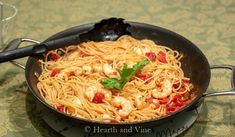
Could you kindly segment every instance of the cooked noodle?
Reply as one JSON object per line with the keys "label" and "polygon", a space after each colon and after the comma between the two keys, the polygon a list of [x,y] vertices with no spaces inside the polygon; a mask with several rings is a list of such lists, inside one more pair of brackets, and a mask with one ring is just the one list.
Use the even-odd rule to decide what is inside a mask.
{"label": "cooked noodle", "polygon": [[[180,60],[183,56],[178,52],[164,46],[158,45],[150,40],[137,40],[129,36],[124,36],[115,41],[90,42],[83,43],[79,45],[67,47],[63,49],[58,49],[47,53],[44,61],[40,60],[42,72],[38,79],[37,86],[41,95],[47,103],[54,107],[58,110],[77,117],[105,122],[128,122],[141,121],[161,117],[178,110],[189,103],[193,98],[191,91],[193,87],[189,79],[184,76],[181,66]],[[121,90],[115,89],[109,89],[101,84],[106,78],[115,78],[120,79],[117,69],[122,70],[125,63],[130,69],[134,64],[146,59],[150,62],[145,66],[128,81]]]}

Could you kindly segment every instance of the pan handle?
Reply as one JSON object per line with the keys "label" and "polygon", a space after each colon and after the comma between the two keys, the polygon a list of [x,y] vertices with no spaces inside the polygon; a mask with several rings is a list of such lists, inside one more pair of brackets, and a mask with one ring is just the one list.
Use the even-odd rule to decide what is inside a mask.
{"label": "pan handle", "polygon": [[230,79],[232,89],[227,91],[223,91],[214,93],[204,93],[203,96],[206,97],[214,96],[227,95],[235,95],[235,66],[231,65],[213,65],[209,68],[214,69],[227,69],[232,71],[231,81]]}
{"label": "pan handle", "polygon": [[[29,42],[37,44],[40,44],[40,42],[29,38],[17,38],[15,39],[14,39],[10,42],[8,44],[5,49],[2,50],[5,51],[13,50],[17,49],[20,45],[21,43],[25,42]],[[25,66],[20,63],[16,61],[13,60],[9,62],[13,63],[12,64],[22,69],[25,69]]]}

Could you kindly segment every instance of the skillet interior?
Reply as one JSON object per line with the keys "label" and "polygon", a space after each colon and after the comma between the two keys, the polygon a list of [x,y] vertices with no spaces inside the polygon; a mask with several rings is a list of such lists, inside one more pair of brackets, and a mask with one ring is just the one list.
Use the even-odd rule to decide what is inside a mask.
{"label": "skillet interior", "polygon": [[[42,59],[42,56],[30,57],[27,62],[26,67],[26,79],[31,92],[36,98],[48,108],[56,112],[61,114],[67,118],[83,123],[91,125],[91,124],[95,124],[107,126],[114,125],[118,126],[133,125],[137,125],[141,124],[142,125],[153,126],[159,124],[165,120],[169,120],[181,112],[185,111],[198,101],[206,90],[208,86],[210,79],[210,69],[209,64],[206,58],[202,52],[192,43],[183,37],[171,31],[158,27],[146,24],[133,22],[128,22],[131,26],[129,30],[134,38],[141,39],[150,39],[154,41],[159,44],[166,46],[178,51],[184,55],[183,60],[181,58],[182,68],[186,76],[190,78],[192,83],[195,87],[194,90],[197,96],[193,102],[187,106],[171,114],[160,119],[154,119],[146,121],[137,122],[121,124],[110,124],[99,122],[95,122],[91,120],[84,120],[67,115],[56,110],[50,106],[44,101],[40,95],[36,86],[38,81],[34,74],[37,73],[41,74],[41,68],[37,61],[38,59]],[[79,33],[83,33],[92,28],[93,24],[84,25],[71,28],[56,34],[46,40],[47,41]]]}

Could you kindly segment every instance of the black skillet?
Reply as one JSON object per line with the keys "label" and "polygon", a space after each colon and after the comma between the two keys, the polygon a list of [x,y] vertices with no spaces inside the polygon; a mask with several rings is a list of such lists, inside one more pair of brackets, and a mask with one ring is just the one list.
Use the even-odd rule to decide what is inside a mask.
{"label": "black skillet", "polygon": [[[71,116],[67,114],[61,112],[52,107],[44,101],[40,95],[36,86],[38,81],[37,77],[41,72],[41,68],[38,60],[43,58],[42,54],[38,54],[39,52],[43,53],[42,50],[34,51],[28,59],[26,64],[25,71],[25,75],[28,86],[31,92],[38,101],[48,110],[60,115],[65,118],[77,123],[84,125],[95,125],[112,127],[113,126],[117,127],[140,126],[152,127],[162,123],[170,120],[182,113],[195,108],[199,104],[203,101],[205,96],[230,95],[235,94],[234,82],[235,78],[235,67],[231,65],[215,65],[210,67],[208,61],[203,53],[191,42],[185,38],[176,33],[166,29],[159,27],[147,24],[134,22],[125,22],[124,24],[122,19],[110,18],[102,21],[96,24],[93,23],[74,27],[67,29],[52,36],[38,45],[42,45],[46,49],[53,49],[56,45],[50,44],[46,45],[45,43],[53,43],[53,41],[57,41],[58,47],[68,46],[73,42],[69,41],[68,43],[60,39],[66,39],[71,36],[79,37],[79,40],[75,40],[74,43],[79,43],[83,41],[87,41],[92,40],[97,41],[110,40],[114,40],[123,35],[127,34],[132,36],[137,39],[149,39],[154,41],[159,44],[163,45],[178,51],[185,56],[181,60],[183,70],[186,76],[190,78],[194,86],[193,90],[196,94],[196,98],[188,105],[177,111],[159,119],[155,119],[147,120],[139,122],[123,123],[110,123],[96,122],[91,119],[89,120]],[[231,81],[232,88],[230,91],[226,91],[215,93],[206,93],[207,88],[209,84],[211,73],[210,69],[215,69],[213,68],[218,68],[229,69],[233,71]],[[9,43],[6,50],[11,50],[12,54],[19,44],[25,41],[36,42],[36,41],[28,39],[23,39],[19,38],[21,39],[16,39]],[[32,46],[30,48],[35,50],[37,45]],[[15,64],[20,65],[16,62],[12,62]],[[1,61],[1,55],[0,58]]]}

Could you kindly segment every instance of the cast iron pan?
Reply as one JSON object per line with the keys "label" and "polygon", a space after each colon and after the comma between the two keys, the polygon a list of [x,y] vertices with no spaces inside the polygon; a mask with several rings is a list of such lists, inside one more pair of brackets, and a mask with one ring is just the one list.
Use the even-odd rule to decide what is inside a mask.
{"label": "cast iron pan", "polygon": [[[84,36],[83,41],[88,41],[92,40],[97,41],[110,40],[114,40],[123,35],[130,35],[137,39],[148,39],[152,40],[157,43],[168,47],[178,51],[184,56],[181,60],[182,66],[185,76],[190,78],[192,83],[194,86],[193,93],[195,91],[196,97],[190,104],[175,112],[163,117],[157,119],[145,120],[140,122],[122,123],[106,123],[89,120],[71,116],[55,109],[45,102],[39,93],[36,85],[38,81],[37,77],[41,72],[41,68],[38,60],[43,58],[42,54],[35,54],[29,57],[26,64],[25,71],[25,75],[28,86],[31,92],[38,101],[45,106],[48,110],[60,115],[67,119],[71,120],[73,122],[83,125],[97,125],[101,126],[110,127],[114,126],[118,128],[122,127],[135,126],[140,126],[151,127],[159,125],[163,122],[167,122],[175,117],[179,114],[184,112],[195,108],[202,101],[204,96],[209,96],[235,94],[234,89],[234,81],[235,77],[234,73],[231,79],[232,90],[218,93],[213,93],[211,94],[205,93],[209,84],[211,73],[208,61],[205,56],[200,50],[200,49],[191,42],[185,38],[178,34],[169,30],[159,27],[143,23],[131,22],[127,22],[123,23],[123,19],[112,18],[103,20],[97,24],[92,23],[90,24],[82,25],[70,28],[56,34],[47,39],[41,43],[46,43],[60,39],[66,38],[72,36],[79,34],[88,34],[85,32],[92,32],[88,36]],[[9,45],[7,50],[12,50],[16,48],[22,42],[28,39],[17,39],[12,41]],[[210,67],[213,68],[221,68],[230,69],[234,71],[234,66],[228,65],[217,65]],[[98,27],[93,32],[94,26]],[[82,42],[80,40],[76,43]],[[65,44],[66,46],[69,44]]]}

